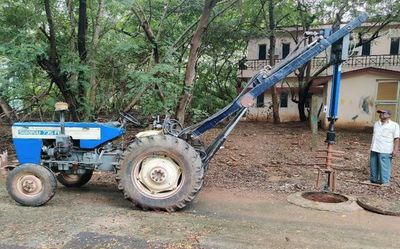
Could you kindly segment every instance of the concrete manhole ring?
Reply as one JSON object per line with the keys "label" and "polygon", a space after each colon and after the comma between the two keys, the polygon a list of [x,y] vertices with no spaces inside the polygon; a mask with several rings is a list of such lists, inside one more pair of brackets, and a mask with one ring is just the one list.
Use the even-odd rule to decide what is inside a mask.
{"label": "concrete manhole ring", "polygon": [[312,192],[298,192],[288,196],[287,200],[291,203],[303,207],[308,208],[325,211],[340,212],[349,212],[363,210],[357,203],[356,198],[339,194],[334,193]]}
{"label": "concrete manhole ring", "polygon": [[400,200],[387,200],[382,198],[376,197],[370,196],[372,197],[359,197],[357,200],[358,204],[363,208],[369,211],[374,212],[379,214],[395,216],[400,216]]}

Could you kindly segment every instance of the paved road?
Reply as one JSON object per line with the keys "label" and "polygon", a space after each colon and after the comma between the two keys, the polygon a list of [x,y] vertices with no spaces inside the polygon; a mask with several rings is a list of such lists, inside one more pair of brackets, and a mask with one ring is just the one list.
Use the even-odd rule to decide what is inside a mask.
{"label": "paved road", "polygon": [[364,211],[358,211],[350,213],[336,213],[306,209],[287,203],[285,195],[253,192],[245,193],[236,190],[204,189],[190,208],[177,213],[147,212],[136,209],[123,199],[121,193],[113,186],[102,186],[90,184],[82,189],[72,190],[59,187],[56,195],[47,205],[37,208],[19,206],[8,197],[5,188],[4,179],[0,179],[0,248],[230,248],[380,248],[400,248],[400,217],[384,216]]}

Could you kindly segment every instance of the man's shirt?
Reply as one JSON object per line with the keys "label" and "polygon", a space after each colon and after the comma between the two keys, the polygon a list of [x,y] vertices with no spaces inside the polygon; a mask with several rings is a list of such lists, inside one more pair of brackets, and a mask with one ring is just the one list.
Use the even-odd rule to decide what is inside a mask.
{"label": "man's shirt", "polygon": [[372,137],[371,151],[377,152],[380,153],[389,153],[389,154],[393,152],[394,140],[395,138],[399,138],[400,134],[399,126],[396,122],[389,120],[385,123],[380,122],[382,121],[378,121],[374,124],[373,139]]}

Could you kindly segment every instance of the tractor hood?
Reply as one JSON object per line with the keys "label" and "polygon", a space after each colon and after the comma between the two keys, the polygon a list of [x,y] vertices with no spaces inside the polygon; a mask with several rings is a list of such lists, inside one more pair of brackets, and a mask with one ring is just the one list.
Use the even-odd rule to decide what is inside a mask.
{"label": "tractor hood", "polygon": [[[49,139],[55,139],[57,135],[59,135],[61,130],[60,123],[54,122],[23,122],[19,123],[14,123],[12,127],[12,133],[13,141],[17,154],[18,160],[22,163],[38,163],[40,160],[40,153],[38,153],[41,149],[43,145],[42,140]],[[65,134],[71,136],[73,140],[78,140],[82,149],[93,149],[99,147],[104,144],[121,136],[125,133],[125,130],[112,123],[66,122],[65,125]]]}

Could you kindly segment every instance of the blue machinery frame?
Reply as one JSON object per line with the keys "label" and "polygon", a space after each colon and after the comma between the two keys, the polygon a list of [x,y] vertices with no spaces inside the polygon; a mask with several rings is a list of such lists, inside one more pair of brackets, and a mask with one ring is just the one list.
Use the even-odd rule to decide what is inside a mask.
{"label": "blue machinery frame", "polygon": [[[263,93],[277,83],[302,66],[307,63],[330,46],[336,47],[342,55],[347,54],[348,42],[345,45],[344,38],[352,31],[366,21],[369,16],[365,13],[361,13],[358,17],[351,21],[342,28],[330,34],[327,30],[319,36],[317,40],[302,49],[292,54],[269,71],[263,70],[250,79],[245,89],[227,106],[215,114],[201,122],[192,126],[186,128],[177,136],[185,138],[195,138],[200,136],[234,113],[238,113],[217,137],[206,150],[206,155],[203,159],[204,164],[208,162],[218,150],[239,120],[253,103],[255,98]],[[332,132],[335,120],[337,119],[338,99],[341,77],[341,64],[343,60],[334,55],[334,61],[330,62],[334,64],[333,83],[331,97],[329,117],[331,124]],[[251,84],[255,87],[246,93],[245,91]],[[328,144],[330,139],[328,133]]]}

